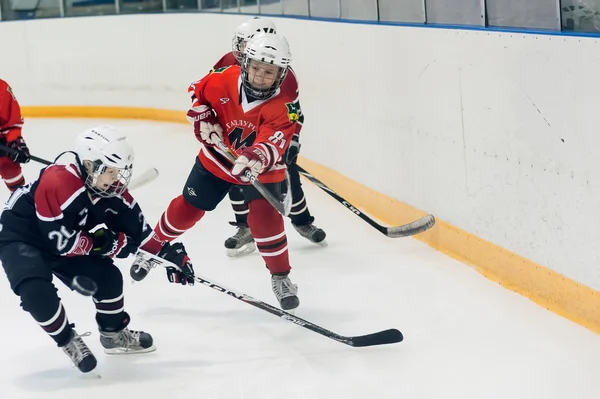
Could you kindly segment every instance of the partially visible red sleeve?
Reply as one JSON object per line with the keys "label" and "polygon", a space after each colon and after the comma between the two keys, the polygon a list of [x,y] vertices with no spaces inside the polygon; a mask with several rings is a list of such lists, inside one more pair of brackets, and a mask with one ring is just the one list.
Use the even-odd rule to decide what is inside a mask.
{"label": "partially visible red sleeve", "polygon": [[0,134],[6,135],[7,142],[13,141],[21,135],[21,132],[24,121],[21,112],[19,104],[16,99],[10,86],[4,81],[0,79]]}
{"label": "partially visible red sleeve", "polygon": [[213,69],[217,69],[233,65],[239,65],[239,63],[235,57],[234,56],[232,52],[230,52],[226,54],[213,66]]}

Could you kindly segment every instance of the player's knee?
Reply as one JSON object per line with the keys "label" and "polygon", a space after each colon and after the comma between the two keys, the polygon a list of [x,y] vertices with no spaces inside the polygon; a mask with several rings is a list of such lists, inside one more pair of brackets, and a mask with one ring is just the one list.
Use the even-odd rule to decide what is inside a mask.
{"label": "player's knee", "polygon": [[244,201],[245,199],[243,190],[238,186],[232,186],[229,192],[229,197],[231,201]]}
{"label": "player's knee", "polygon": [[252,217],[253,219],[268,220],[279,219],[282,217],[274,207],[266,200],[266,199],[262,198],[253,200],[248,203],[249,211],[249,218]]}
{"label": "player's knee", "polygon": [[217,198],[212,195],[212,191],[208,190],[202,193],[198,193],[191,188],[190,187],[186,187],[183,192],[183,198],[185,201],[184,207],[193,214],[195,214],[201,211],[203,212],[208,211],[213,211],[221,200],[221,198]]}
{"label": "player's knee", "polygon": [[112,261],[111,264],[104,266],[102,273],[99,276],[96,281],[98,288],[97,292],[94,296],[95,298],[100,300],[113,298],[121,295],[123,291],[123,277],[121,271]]}
{"label": "player's knee", "polygon": [[52,312],[52,310],[56,311],[56,307],[59,301],[56,287],[49,281],[39,278],[33,278],[22,281],[17,288],[17,293],[21,299],[21,305],[24,310],[30,312],[35,311],[41,307],[48,307]]}

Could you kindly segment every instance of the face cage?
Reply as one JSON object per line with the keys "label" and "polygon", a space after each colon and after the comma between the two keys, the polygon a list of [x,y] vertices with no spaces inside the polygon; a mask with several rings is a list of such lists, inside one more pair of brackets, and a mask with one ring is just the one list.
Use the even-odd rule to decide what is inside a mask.
{"label": "face cage", "polygon": [[119,170],[118,176],[116,181],[110,185],[107,189],[103,190],[96,186],[99,176],[103,174],[108,167],[99,161],[93,162],[93,169],[87,176],[85,184],[89,192],[94,196],[104,198],[114,197],[122,194],[127,188],[132,176],[132,167],[122,168],[114,168]]}
{"label": "face cage", "polygon": [[251,59],[246,56],[241,70],[242,79],[242,83],[246,91],[246,94],[257,99],[265,100],[269,98],[274,95],[277,90],[282,84],[287,74],[287,68],[279,67],[280,71],[279,72],[280,77],[275,81],[271,87],[264,89],[260,89],[254,88],[249,80],[249,75],[248,70]]}
{"label": "face cage", "polygon": [[241,63],[243,59],[243,53],[242,46],[243,46],[245,42],[244,38],[240,37],[236,34],[233,36],[232,43],[232,53],[236,60],[241,64]]}

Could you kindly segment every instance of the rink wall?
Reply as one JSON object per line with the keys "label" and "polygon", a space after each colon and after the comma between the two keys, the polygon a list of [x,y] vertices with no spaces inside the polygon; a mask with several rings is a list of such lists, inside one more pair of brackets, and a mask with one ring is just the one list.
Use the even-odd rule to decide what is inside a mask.
{"label": "rink wall", "polygon": [[[303,165],[347,199],[388,224],[405,223],[426,212],[434,214],[439,222],[434,229],[417,237],[437,249],[475,266],[483,274],[551,310],[600,333],[600,227],[600,158],[595,153],[600,141],[596,132],[600,116],[598,39],[474,30],[458,30],[342,23],[274,18],[279,30],[291,41],[294,68],[300,78],[301,100],[306,119],[302,140]],[[91,17],[0,23],[0,40],[4,53],[12,56],[1,65],[0,76],[11,83],[27,116],[135,118],[183,122],[188,101],[187,85],[200,77],[229,49],[232,29],[247,17],[235,15],[203,14],[170,14]]]}

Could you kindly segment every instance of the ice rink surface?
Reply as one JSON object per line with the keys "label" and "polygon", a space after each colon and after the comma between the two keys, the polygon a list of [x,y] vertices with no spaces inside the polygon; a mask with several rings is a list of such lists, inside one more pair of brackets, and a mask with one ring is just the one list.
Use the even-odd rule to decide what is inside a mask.
{"label": "ice rink surface", "polygon": [[[400,328],[406,339],[400,344],[368,348],[352,348],[325,338],[204,286],[184,287],[169,284],[163,270],[155,270],[141,283],[132,284],[128,274],[132,258],[118,261],[125,278],[126,308],[132,318],[131,329],[142,329],[153,335],[158,351],[149,354],[122,356],[104,355],[99,342],[92,301],[68,290],[55,279],[68,316],[79,332],[93,332],[86,341],[99,360],[99,378],[81,374],[34,320],[19,307],[19,299],[13,294],[3,273],[0,279],[0,398],[5,399],[38,398],[61,399],[155,399],[190,398],[213,399],[333,399],[366,398],[553,399],[564,398],[593,399],[600,397],[600,337],[487,280],[477,272],[411,238],[387,239],[309,182],[303,182],[308,203],[317,225],[327,232],[328,247],[319,247],[300,237],[286,220],[293,280],[298,285],[301,304],[295,314],[343,335],[365,334],[388,328]],[[88,127],[109,123],[127,132],[136,152],[134,175],[154,166],[162,173],[156,181],[132,192],[153,226],[172,198],[181,192],[199,145],[187,125],[141,121],[73,119],[27,119],[24,135],[33,154],[48,159],[73,148],[75,135]],[[276,306],[269,275],[258,252],[236,260],[226,257],[222,242],[236,231],[228,223],[234,216],[227,198],[215,211],[206,215],[195,227],[182,236],[197,273]],[[41,165],[31,162],[24,167],[29,182],[38,176]],[[8,197],[6,188],[0,187],[2,201]]]}

